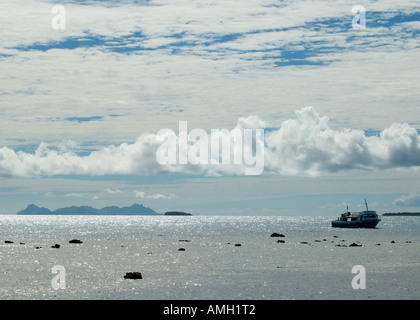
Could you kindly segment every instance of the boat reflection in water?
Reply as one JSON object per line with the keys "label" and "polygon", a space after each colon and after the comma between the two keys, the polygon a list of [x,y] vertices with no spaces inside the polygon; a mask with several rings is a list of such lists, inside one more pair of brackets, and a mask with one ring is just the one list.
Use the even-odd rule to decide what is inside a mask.
{"label": "boat reflection in water", "polygon": [[355,213],[350,213],[347,206],[347,212],[341,214],[341,215],[338,219],[331,222],[331,227],[348,228],[375,228],[376,226],[381,220],[375,211],[369,210],[366,199],[365,198],[366,211],[359,212]]}

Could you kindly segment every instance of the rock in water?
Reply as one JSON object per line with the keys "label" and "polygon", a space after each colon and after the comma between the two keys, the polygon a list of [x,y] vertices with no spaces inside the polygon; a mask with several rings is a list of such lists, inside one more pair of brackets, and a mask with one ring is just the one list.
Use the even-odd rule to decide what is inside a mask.
{"label": "rock in water", "polygon": [[353,243],[348,246],[350,247],[362,247],[362,244]]}
{"label": "rock in water", "polygon": [[280,234],[275,232],[276,233],[272,233],[271,236],[272,237],[285,237],[285,235],[284,234]]}
{"label": "rock in water", "polygon": [[142,279],[142,274],[139,272],[127,272],[125,276],[124,275],[124,279]]}
{"label": "rock in water", "polygon": [[70,243],[75,243],[79,244],[84,243],[80,240],[76,239],[73,239],[68,242]]}

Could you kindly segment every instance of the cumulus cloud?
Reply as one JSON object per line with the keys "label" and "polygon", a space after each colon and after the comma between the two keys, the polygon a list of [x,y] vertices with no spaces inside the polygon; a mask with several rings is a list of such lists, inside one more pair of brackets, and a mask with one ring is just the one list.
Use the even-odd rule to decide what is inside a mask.
{"label": "cumulus cloud", "polygon": [[10,148],[4,147],[0,149],[0,174],[4,176],[29,177],[63,175],[91,175],[122,174],[152,174],[162,170],[156,162],[155,157],[155,151],[157,144],[155,136],[151,134],[144,134],[137,139],[134,143],[123,143],[117,146],[113,145],[108,146],[97,151],[92,152],[87,156],[79,156],[75,152],[68,150],[55,150],[51,148],[45,143],[41,143],[34,153],[28,153],[21,151],[16,152]]}
{"label": "cumulus cloud", "polygon": [[420,191],[416,191],[407,195],[403,195],[400,197],[394,200],[394,204],[399,206],[408,207],[420,207]]}
{"label": "cumulus cloud", "polygon": [[[420,166],[420,138],[416,129],[404,123],[400,124],[396,123],[383,130],[378,136],[366,136],[362,130],[332,128],[329,124],[329,118],[318,114],[311,106],[296,111],[295,117],[284,121],[279,128],[266,130],[264,135],[256,137],[255,131],[267,124],[257,117],[240,118],[235,128],[219,132],[229,138],[232,146],[235,142],[233,136],[243,134],[247,128],[254,132],[254,146],[243,144],[239,149],[234,146],[229,149],[229,157],[226,163],[215,164],[212,152],[208,152],[208,161],[195,164],[188,161],[184,164],[178,161],[181,151],[178,133],[173,132],[175,147],[177,154],[176,162],[163,164],[157,161],[157,152],[165,141],[161,134],[145,133],[134,142],[108,146],[87,155],[79,155],[69,148],[71,147],[54,149],[42,142],[34,153],[19,151],[6,147],[0,148],[0,176],[33,177],[63,175],[98,175],[129,174],[148,175],[174,173],[220,175],[243,175],[252,163],[236,161],[235,156],[239,153],[244,159],[246,154],[251,155],[257,151],[255,141],[263,142],[264,162],[264,172],[268,174],[316,176],[326,172],[337,172],[360,169],[364,170],[387,169]],[[187,144],[189,157],[198,150],[197,144],[205,142],[210,150],[213,139],[204,141],[200,138]],[[205,135],[204,129],[198,132]],[[189,132],[193,132],[192,128],[188,128]]]}
{"label": "cumulus cloud", "polygon": [[170,199],[175,197],[175,195],[171,194],[162,194],[158,193],[152,194],[146,194],[146,192],[142,191],[134,191],[135,195],[136,198],[149,199],[156,199],[154,200],[163,199]]}
{"label": "cumulus cloud", "polygon": [[282,174],[298,174],[305,173],[311,175],[315,175],[325,172],[334,172],[353,169],[381,169],[420,166],[420,139],[416,129],[411,127],[407,124],[393,124],[388,128],[383,130],[379,136],[366,136],[362,130],[343,129],[339,130],[331,128],[328,123],[329,119],[325,116],[321,117],[313,108],[307,107],[296,112],[296,118],[286,120],[280,128],[266,137],[266,169]]}

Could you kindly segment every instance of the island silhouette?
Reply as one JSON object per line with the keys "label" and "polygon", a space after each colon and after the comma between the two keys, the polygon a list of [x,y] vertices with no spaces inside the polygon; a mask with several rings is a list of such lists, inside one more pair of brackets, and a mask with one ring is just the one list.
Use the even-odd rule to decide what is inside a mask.
{"label": "island silhouette", "polygon": [[53,211],[49,209],[44,207],[40,207],[34,204],[29,204],[26,209],[18,212],[17,215],[158,215],[156,216],[165,215],[190,215],[192,214],[180,211],[172,211],[163,213],[159,213],[152,209],[144,206],[141,204],[136,204],[136,203],[130,206],[121,207],[115,206],[110,206],[99,209],[89,206],[73,206],[61,208],[54,210]]}

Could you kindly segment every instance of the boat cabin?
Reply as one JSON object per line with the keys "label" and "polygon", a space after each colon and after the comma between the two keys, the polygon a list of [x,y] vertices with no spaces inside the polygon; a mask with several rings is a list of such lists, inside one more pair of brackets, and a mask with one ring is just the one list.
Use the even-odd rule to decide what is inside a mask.
{"label": "boat cabin", "polygon": [[376,211],[374,211],[368,210],[370,211],[366,211],[353,213],[348,212],[342,213],[340,219],[337,220],[344,221],[356,221],[372,219],[378,219],[378,214],[377,216]]}

